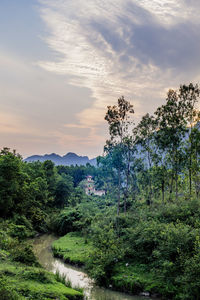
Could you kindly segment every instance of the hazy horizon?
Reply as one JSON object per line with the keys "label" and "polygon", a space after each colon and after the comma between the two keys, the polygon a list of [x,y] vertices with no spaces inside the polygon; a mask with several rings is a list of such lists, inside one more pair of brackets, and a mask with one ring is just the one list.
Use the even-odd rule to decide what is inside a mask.
{"label": "hazy horizon", "polygon": [[82,155],[81,153],[77,153],[72,151],[68,151],[65,153],[61,154],[53,152],[39,154],[37,153],[30,155],[27,157],[23,157],[23,159],[25,159],[29,157],[37,155],[40,156],[51,155],[55,154],[60,156],[61,157],[62,157],[69,153],[74,153],[78,155],[79,156],[83,156],[81,157],[87,156],[90,160],[95,158],[97,157],[91,157],[87,155]]}

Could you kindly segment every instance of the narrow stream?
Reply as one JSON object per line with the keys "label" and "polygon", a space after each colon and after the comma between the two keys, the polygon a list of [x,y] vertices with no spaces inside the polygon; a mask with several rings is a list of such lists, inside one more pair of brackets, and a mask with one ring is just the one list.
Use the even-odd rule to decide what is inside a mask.
{"label": "narrow stream", "polygon": [[69,278],[71,282],[73,287],[80,286],[78,287],[84,288],[85,294],[89,300],[141,300],[146,299],[150,300],[150,298],[139,297],[135,296],[128,295],[124,293],[117,292],[107,289],[96,286],[86,273],[84,273],[81,269],[65,263],[61,260],[53,257],[53,254],[51,249],[51,245],[53,241],[57,239],[57,237],[50,235],[43,235],[38,237],[33,240],[33,248],[34,252],[38,259],[41,265],[47,270],[54,273],[57,271],[61,274],[65,275],[67,280]]}

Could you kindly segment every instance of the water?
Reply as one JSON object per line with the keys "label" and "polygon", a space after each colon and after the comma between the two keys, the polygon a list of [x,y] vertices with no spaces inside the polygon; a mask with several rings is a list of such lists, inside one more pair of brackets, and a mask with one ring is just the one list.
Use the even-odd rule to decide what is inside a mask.
{"label": "water", "polygon": [[47,270],[54,273],[57,271],[61,274],[65,275],[67,280],[69,278],[72,284],[72,287],[78,286],[84,289],[87,299],[92,300],[136,300],[151,299],[148,298],[133,296],[123,293],[117,292],[107,289],[96,286],[93,281],[89,278],[87,274],[82,271],[81,269],[65,263],[61,260],[53,257],[51,246],[52,242],[58,238],[52,235],[51,235],[43,235],[38,237],[33,240],[33,249],[41,265]]}

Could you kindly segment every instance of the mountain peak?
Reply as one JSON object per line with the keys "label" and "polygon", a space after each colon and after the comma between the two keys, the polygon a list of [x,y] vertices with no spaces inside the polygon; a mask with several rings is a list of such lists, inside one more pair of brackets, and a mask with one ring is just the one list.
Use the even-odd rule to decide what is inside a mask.
{"label": "mountain peak", "polygon": [[46,160],[50,160],[57,165],[85,165],[88,163],[90,163],[92,165],[96,165],[96,159],[89,159],[88,156],[80,156],[75,153],[71,152],[69,152],[63,156],[61,156],[55,153],[48,154],[42,155],[34,155],[26,158],[25,161],[29,162],[38,161],[44,162]]}
{"label": "mountain peak", "polygon": [[69,152],[62,157],[74,157],[72,158],[76,157],[79,157],[76,153],[70,152]]}

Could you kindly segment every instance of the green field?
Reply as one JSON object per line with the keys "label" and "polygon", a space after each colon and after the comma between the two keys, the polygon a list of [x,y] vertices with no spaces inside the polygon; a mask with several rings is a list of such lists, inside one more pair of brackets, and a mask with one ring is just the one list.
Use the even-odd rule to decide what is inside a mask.
{"label": "green field", "polygon": [[40,268],[34,267],[28,267],[23,265],[19,263],[7,262],[1,262],[0,267],[0,278],[1,286],[0,291],[2,299],[58,299],[62,300],[67,299],[83,299],[82,294],[79,292],[67,287],[62,283],[57,281],[54,275]]}
{"label": "green field", "polygon": [[52,251],[53,249],[54,256],[64,259],[64,261],[81,266],[81,265],[85,265],[88,260],[89,254],[92,249],[91,243],[86,241],[79,233],[72,232],[60,238],[54,242],[53,241],[52,247]]}

